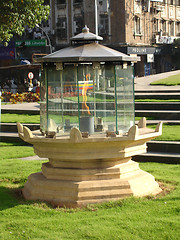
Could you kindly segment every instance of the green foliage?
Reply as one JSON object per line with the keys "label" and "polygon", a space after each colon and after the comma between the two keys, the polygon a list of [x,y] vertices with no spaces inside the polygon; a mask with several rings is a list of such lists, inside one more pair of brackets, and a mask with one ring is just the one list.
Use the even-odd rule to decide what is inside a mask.
{"label": "green foliage", "polygon": [[150,83],[150,85],[162,85],[171,86],[180,85],[180,74],[176,74],[178,75],[169,76],[168,78],[161,79]]}
{"label": "green foliage", "polygon": [[1,0],[0,3],[0,42],[8,42],[12,38],[14,34],[22,35],[24,28],[26,25],[30,28],[34,28],[36,24],[40,24],[42,20],[46,20],[48,18],[49,12],[49,6],[42,5],[44,4],[44,0]]}
{"label": "green foliage", "polygon": [[11,102],[13,104],[25,102],[36,102],[40,101],[40,94],[38,93],[26,92],[22,93],[18,93],[14,94],[11,92],[2,92],[2,94],[0,98],[2,102]]}

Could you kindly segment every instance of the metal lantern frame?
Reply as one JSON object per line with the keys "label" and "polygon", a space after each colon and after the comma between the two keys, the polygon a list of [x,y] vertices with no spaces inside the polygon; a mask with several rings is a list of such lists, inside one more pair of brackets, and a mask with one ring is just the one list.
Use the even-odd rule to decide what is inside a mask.
{"label": "metal lantern frame", "polygon": [[[91,135],[97,133],[113,132],[116,134],[127,132],[130,127],[134,124],[134,88],[133,63],[139,59],[136,57],[131,57],[115,50],[99,44],[102,38],[90,32],[86,25],[82,32],[71,39],[71,46],[63,49],[37,60],[42,64],[41,97],[41,131],[49,135],[61,135],[70,131],[73,127],[77,127],[83,133]],[[71,123],[71,119],[75,119],[75,115],[77,119]],[[87,103],[87,98],[92,99]],[[52,88],[54,89],[52,94]]]}

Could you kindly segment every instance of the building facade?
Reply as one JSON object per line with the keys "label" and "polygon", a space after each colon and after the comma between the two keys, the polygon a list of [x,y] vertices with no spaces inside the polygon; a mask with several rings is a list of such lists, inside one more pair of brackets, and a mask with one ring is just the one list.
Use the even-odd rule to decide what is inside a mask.
{"label": "building facade", "polygon": [[57,50],[70,44],[70,38],[81,32],[84,25],[87,25],[91,31],[103,37],[103,44],[129,54],[141,56],[141,62],[136,64],[135,71],[137,76],[142,76],[171,70],[174,68],[171,56],[171,45],[175,38],[180,38],[180,0],[50,0],[51,12],[49,19],[49,31],[46,29],[52,37],[53,46]]}
{"label": "building facade", "polygon": [[[41,23],[40,28],[27,29],[20,39],[27,49],[16,46],[13,57],[19,57],[19,61],[23,59],[31,60],[31,55],[35,53],[50,53],[48,44],[53,46],[53,51],[58,50],[69,45],[71,37],[81,32],[83,28],[86,24],[91,31],[103,37],[103,44],[130,55],[136,55],[141,57],[141,62],[135,63],[135,76],[141,76],[168,71],[176,68],[172,55],[172,44],[176,38],[180,38],[180,0],[46,0],[45,3],[50,5],[50,15],[48,21]],[[42,39],[47,41],[46,48],[44,46],[34,47],[30,46],[26,43],[33,40],[36,41]],[[47,34],[51,41],[48,41]]]}

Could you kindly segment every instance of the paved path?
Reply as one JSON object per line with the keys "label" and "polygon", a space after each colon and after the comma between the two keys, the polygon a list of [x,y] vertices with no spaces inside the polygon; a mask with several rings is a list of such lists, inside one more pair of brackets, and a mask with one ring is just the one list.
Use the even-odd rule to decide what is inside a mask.
{"label": "paved path", "polygon": [[36,156],[32,156],[21,158],[18,159],[23,160],[29,160],[27,161],[32,160],[48,160],[48,158],[40,158],[39,156],[35,155]]}
{"label": "paved path", "polygon": [[151,82],[165,78],[166,78],[173,75],[180,74],[180,70],[176,70],[178,71],[174,71],[162,73],[148,76],[137,78],[135,78],[135,91],[139,91],[156,90],[161,91],[166,90],[164,91],[171,90],[175,90],[179,91],[180,89],[180,85],[176,86],[163,86],[159,85],[155,86],[150,85]]}
{"label": "paved path", "polygon": [[35,103],[37,102],[33,103],[27,103],[11,104],[1,105],[1,109],[4,110],[2,109],[11,110],[23,110],[21,111],[26,110],[30,110],[34,111],[32,110],[36,111],[40,109],[40,107],[39,103]]}

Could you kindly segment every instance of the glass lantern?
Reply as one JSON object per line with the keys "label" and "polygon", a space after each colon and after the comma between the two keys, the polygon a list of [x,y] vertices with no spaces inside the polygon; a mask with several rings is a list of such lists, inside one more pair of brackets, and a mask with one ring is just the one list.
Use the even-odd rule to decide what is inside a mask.
{"label": "glass lantern", "polygon": [[[44,133],[53,132],[57,136],[69,134],[70,130],[75,127],[79,129],[84,134],[92,135],[97,134],[101,134],[109,132],[113,132],[116,134],[126,133],[132,125],[134,125],[135,112],[134,105],[134,82],[132,60],[128,55],[128,61],[123,61],[122,58],[105,56],[97,57],[92,54],[94,48],[96,48],[96,56],[98,44],[96,41],[88,43],[86,38],[85,43],[89,49],[91,44],[92,51],[87,50],[91,57],[88,57],[77,60],[74,56],[70,58],[66,57],[54,57],[59,54],[52,54],[43,58],[43,67],[41,83],[41,102],[40,107],[41,131]],[[66,50],[65,53],[70,54],[68,53],[81,45],[76,38],[77,43],[72,47]],[[81,43],[82,45],[82,40],[80,37]],[[85,34],[88,32],[82,32]],[[114,52],[118,51],[112,50]]]}

